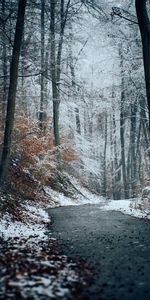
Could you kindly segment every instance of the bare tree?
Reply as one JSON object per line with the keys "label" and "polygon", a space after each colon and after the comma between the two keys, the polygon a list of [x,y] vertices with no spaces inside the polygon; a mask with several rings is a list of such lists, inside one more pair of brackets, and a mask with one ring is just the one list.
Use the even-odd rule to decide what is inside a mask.
{"label": "bare tree", "polygon": [[12,58],[10,68],[10,79],[8,95],[7,104],[7,111],[5,127],[2,155],[0,167],[0,182],[2,183],[4,180],[7,174],[9,165],[9,161],[11,145],[13,128],[14,121],[15,107],[16,94],[18,79],[18,75],[19,59],[22,40],[24,26],[25,12],[26,4],[26,0],[19,0],[18,9],[17,19],[15,33],[14,45],[13,47]]}
{"label": "bare tree", "polygon": [[41,94],[40,109],[39,118],[40,124],[40,128],[42,132],[43,130],[44,112],[44,78],[43,73],[45,65],[44,59],[45,57],[45,0],[41,0]]}
{"label": "bare tree", "polygon": [[59,88],[60,84],[61,68],[62,52],[64,37],[64,33],[67,20],[70,3],[70,0],[67,3],[65,8],[65,5],[64,0],[60,0],[60,24],[59,35],[59,39],[57,47],[56,46],[56,37],[55,39],[56,31],[56,2],[53,0],[51,0],[51,23],[50,27],[51,33],[51,68],[52,84],[53,104],[53,122],[54,138],[54,142],[57,147],[60,143],[59,126],[59,115],[60,95]]}

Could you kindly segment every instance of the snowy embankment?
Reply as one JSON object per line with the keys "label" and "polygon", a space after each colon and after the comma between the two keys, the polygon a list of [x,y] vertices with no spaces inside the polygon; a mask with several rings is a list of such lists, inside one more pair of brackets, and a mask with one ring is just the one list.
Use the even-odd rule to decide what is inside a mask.
{"label": "snowy embankment", "polygon": [[[97,195],[93,194],[89,192],[85,189],[84,192],[84,194],[79,193],[75,198],[73,198],[66,196],[62,193],[55,191],[52,189],[48,187],[45,187],[45,192],[51,196],[53,200],[54,198],[55,200],[56,206],[69,206],[76,205],[93,204],[98,204],[104,201],[104,198]],[[82,191],[83,193],[83,188]],[[80,191],[81,193],[81,190]]]}
{"label": "snowy embankment", "polygon": [[70,206],[74,205],[95,204],[105,203],[105,198],[97,194],[93,193],[86,188],[82,186],[81,185],[75,178],[70,176],[69,179],[76,191],[76,194],[72,197],[65,196],[64,193],[61,193],[57,191],[54,191],[52,188],[48,187],[44,187],[45,193],[50,196],[53,201],[57,207],[60,206]]}
{"label": "snowy embankment", "polygon": [[150,219],[150,211],[146,210],[142,210],[138,208],[139,202],[140,204],[140,199],[131,199],[127,200],[113,200],[106,203],[102,209],[107,210],[115,211],[119,211],[125,214],[131,215],[131,216],[139,218],[143,218]]}
{"label": "snowy embankment", "polygon": [[98,209],[114,211],[119,211],[125,214],[131,215],[131,216],[139,218],[143,218],[150,219],[150,211],[146,209],[139,209],[138,206],[139,208],[140,199],[118,200],[107,200],[103,197],[92,193],[83,188],[82,189],[82,193],[84,193],[84,196],[80,194],[78,196],[76,199],[74,199],[67,197],[63,194],[59,193],[48,188],[46,191],[47,191],[47,193],[51,194],[52,198],[54,198],[56,202],[56,206],[62,206],[83,205],[87,204],[94,205],[101,205],[97,207],[99,208]]}
{"label": "snowy embankment", "polygon": [[53,200],[56,204],[56,206],[68,206],[73,205],[96,204],[100,204],[99,209],[117,211],[139,218],[143,218],[150,219],[150,211],[147,205],[143,206],[144,200],[141,198],[121,200],[107,200],[103,197],[91,192],[86,188],[82,187],[75,178],[71,178],[70,176],[70,180],[73,184],[78,192],[78,193],[74,199],[69,197],[67,197],[62,193],[60,193],[48,187],[45,188],[45,192],[49,195],[50,195]]}
{"label": "snowy embankment", "polygon": [[[28,238],[33,235],[34,237],[35,233],[38,240],[44,239],[46,238],[45,234],[46,232],[45,225],[49,223],[50,219],[48,215],[45,211],[45,210],[32,205],[27,204],[22,206],[22,211],[23,209],[24,215],[22,221],[17,221],[13,222],[9,214],[4,215],[3,219],[1,219],[0,226],[0,236],[4,238],[4,239],[16,237],[23,238]],[[20,208],[20,213],[22,213],[21,210]]]}
{"label": "snowy embankment", "polygon": [[90,205],[100,204],[99,209],[117,211],[139,218],[143,218],[150,219],[150,211],[147,205],[144,206],[140,204],[146,203],[141,199],[143,198],[124,200],[107,200],[103,197],[94,193],[90,192],[87,188],[85,188],[79,184],[79,183],[75,178],[71,177],[70,176],[70,180],[75,187],[78,192],[74,199],[69,197],[67,197],[62,193],[60,193],[48,187],[45,187],[45,192],[49,195],[50,195],[53,200],[56,204],[56,206],[68,206],[77,205],[92,204]]}

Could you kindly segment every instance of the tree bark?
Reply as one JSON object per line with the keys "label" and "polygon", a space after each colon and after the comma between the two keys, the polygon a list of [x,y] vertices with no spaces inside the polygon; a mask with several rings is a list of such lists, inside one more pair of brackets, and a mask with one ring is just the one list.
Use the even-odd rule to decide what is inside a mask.
{"label": "tree bark", "polygon": [[70,2],[70,0],[68,0],[66,7],[66,9],[64,9],[65,2],[62,0],[60,2],[60,27],[59,38],[57,54],[56,51],[55,28],[56,10],[56,2],[55,0],[51,0],[51,23],[50,27],[51,33],[51,66],[52,84],[53,104],[53,121],[54,141],[56,147],[60,144],[59,123],[59,115],[60,95],[59,87],[60,85],[61,65],[62,52],[64,36],[64,32],[66,24],[68,13]]}
{"label": "tree bark", "polygon": [[131,119],[130,138],[130,142],[131,160],[131,179],[132,193],[132,197],[136,196],[136,186],[137,176],[137,172],[136,165],[137,167],[136,158],[136,143],[135,145],[136,137],[137,124],[136,117],[137,109],[137,105],[136,101],[133,103],[131,103]]}
{"label": "tree bark", "polygon": [[120,45],[119,53],[120,59],[121,77],[121,99],[120,116],[120,133],[121,149],[121,153],[122,171],[123,182],[124,192],[124,197],[127,198],[128,198],[127,178],[126,173],[126,167],[125,150],[125,144],[124,135],[125,123],[124,112],[125,94],[124,78],[123,69],[123,60],[121,47]]}
{"label": "tree bark", "polygon": [[58,93],[57,80],[57,73],[56,54],[56,50],[55,31],[55,21],[56,9],[56,5],[55,0],[51,0],[51,22],[50,26],[51,36],[51,68],[52,84],[52,88],[53,106],[53,126],[54,138],[54,142],[55,146],[58,146],[60,144],[59,127],[59,103],[60,101]]}
{"label": "tree bark", "polygon": [[13,50],[11,63],[10,68],[10,79],[8,95],[7,106],[7,111],[5,127],[4,138],[2,153],[1,163],[0,168],[0,183],[2,183],[5,179],[8,171],[9,163],[10,152],[12,137],[13,128],[14,120],[15,109],[16,91],[17,89],[18,75],[19,59],[22,40],[24,25],[25,12],[26,4],[26,0],[19,0],[18,9],[17,19],[15,32],[15,36]]}
{"label": "tree bark", "polygon": [[107,111],[105,114],[105,130],[104,135],[105,139],[104,146],[103,163],[103,176],[102,191],[102,196],[106,197],[107,195],[107,181],[106,166],[106,160],[107,144]]}
{"label": "tree bark", "polygon": [[144,68],[145,76],[146,90],[148,107],[149,123],[149,133],[150,131],[150,21],[148,16],[147,7],[147,0],[135,0],[136,12],[140,30],[142,42],[143,50],[143,56]]}
{"label": "tree bark", "polygon": [[[2,51],[3,55],[3,77],[4,75],[3,84],[3,98],[2,102],[3,100],[2,110],[3,118],[5,118],[6,108],[6,101],[7,85],[7,58],[6,41],[6,39],[4,35],[3,37],[3,53]],[[5,18],[5,4],[6,6],[5,0],[3,0],[2,3],[2,8],[3,18]],[[3,31],[4,33],[6,28],[5,24],[5,20],[3,20]]]}
{"label": "tree bark", "polygon": [[140,107],[140,114],[143,130],[144,135],[145,139],[144,141],[145,143],[145,148],[147,149],[149,146],[149,128],[148,124],[149,125],[147,121],[146,110],[147,106],[146,108],[146,102],[143,96],[142,96],[139,101]]}
{"label": "tree bark", "polygon": [[39,122],[39,126],[42,133],[44,130],[44,78],[43,73],[45,65],[44,59],[45,53],[45,32],[44,34],[45,28],[45,18],[44,20],[45,14],[45,0],[41,0],[41,73],[41,96],[40,105]]}

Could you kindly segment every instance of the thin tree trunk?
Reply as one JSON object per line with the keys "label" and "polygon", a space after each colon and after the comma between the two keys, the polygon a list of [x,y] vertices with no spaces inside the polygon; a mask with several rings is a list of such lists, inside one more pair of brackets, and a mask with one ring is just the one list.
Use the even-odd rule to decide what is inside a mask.
{"label": "thin tree trunk", "polygon": [[51,36],[51,68],[52,84],[52,88],[53,106],[53,124],[54,140],[55,146],[58,146],[60,144],[59,127],[59,103],[60,99],[58,99],[57,77],[57,73],[56,56],[56,50],[55,31],[55,23],[56,5],[55,0],[51,0],[51,22],[50,26]]}
{"label": "thin tree trunk", "polygon": [[136,102],[132,104],[131,105],[131,129],[130,134],[131,156],[131,176],[132,192],[132,197],[136,196],[135,195],[135,193],[136,185],[135,187],[136,181],[136,158],[135,147],[136,131],[136,116],[137,108],[137,104]]}
{"label": "thin tree trunk", "polygon": [[118,161],[117,149],[116,132],[116,125],[115,118],[115,114],[113,111],[112,127],[113,125],[113,137],[114,159],[114,174],[115,172],[114,179],[114,199],[120,199],[120,197],[119,193],[116,188],[117,186],[118,188],[118,183],[120,180],[121,174]]}
{"label": "thin tree trunk", "polygon": [[[131,178],[131,139],[130,141],[128,151],[127,159],[126,168],[126,175],[128,179],[128,184],[130,182]],[[131,191],[130,185],[128,185],[128,190],[129,192],[128,192],[130,196],[130,191]]]}
{"label": "thin tree trunk", "polygon": [[107,112],[105,115],[105,134],[104,132],[105,136],[104,148],[103,161],[103,181],[102,190],[102,194],[105,198],[107,195],[107,183],[106,168],[106,159],[107,143]]}
{"label": "thin tree trunk", "polygon": [[27,117],[29,113],[28,108],[27,94],[26,87],[26,78],[28,71],[27,65],[28,59],[28,53],[29,45],[31,40],[32,34],[33,36],[33,31],[31,30],[25,40],[25,33],[24,31],[22,39],[21,54],[21,59],[20,57],[21,63],[21,76],[22,74],[21,83],[21,95],[22,99],[21,100],[22,104],[21,109],[22,107],[23,112]]}
{"label": "thin tree trunk", "polygon": [[15,36],[13,49],[12,58],[10,69],[10,81],[8,94],[7,109],[6,122],[5,127],[4,140],[2,154],[0,169],[0,182],[2,183],[6,177],[8,171],[9,163],[10,152],[12,137],[13,128],[14,120],[15,109],[16,91],[17,89],[18,75],[19,59],[22,40],[24,25],[25,12],[26,4],[26,0],[19,0],[18,9],[17,19],[15,32]]}
{"label": "thin tree trunk", "polygon": [[113,125],[113,118],[111,119],[110,130],[110,153],[111,157],[110,161],[111,175],[111,182],[112,186],[111,191],[113,198],[114,200],[115,198],[115,176],[114,161],[114,134],[113,136],[114,131],[113,128],[114,130]]}
{"label": "thin tree trunk", "polygon": [[144,97],[142,97],[139,102],[140,104],[140,115],[143,128],[143,132],[145,137],[145,140],[146,150],[149,146],[149,128],[147,120],[146,111],[146,105]]}
{"label": "thin tree trunk", "polygon": [[55,146],[57,146],[60,144],[59,123],[59,114],[60,96],[59,87],[60,83],[61,67],[62,47],[63,47],[64,32],[67,19],[70,0],[68,0],[66,7],[66,10],[64,10],[64,0],[61,0],[60,5],[60,30],[58,46],[57,54],[56,56],[56,51],[55,30],[55,26],[56,6],[56,2],[55,0],[51,0],[51,26],[50,24],[51,30],[51,67],[52,83],[53,103],[53,120],[54,140]]}
{"label": "thin tree trunk", "polygon": [[[73,93],[73,97],[75,100],[76,92],[75,75],[75,70],[73,62],[73,58],[71,46],[73,43],[73,37],[72,32],[70,32],[69,37],[69,55],[68,59],[69,61],[69,66],[71,74],[71,79],[72,79],[71,81]],[[81,135],[81,127],[80,116],[80,112],[78,107],[75,108],[76,122],[76,129],[77,133]],[[69,29],[72,30],[72,27]]]}
{"label": "thin tree trunk", "polygon": [[120,116],[120,134],[121,148],[121,152],[122,170],[123,181],[124,191],[124,197],[127,198],[128,198],[127,178],[126,175],[126,167],[125,152],[125,148],[124,133],[125,125],[124,112],[125,94],[124,78],[123,69],[123,60],[122,51],[123,50],[119,49],[120,62],[121,74],[121,99]]}
{"label": "thin tree trunk", "polygon": [[[125,123],[124,120],[124,115],[123,110],[122,103],[121,104],[120,121],[120,134],[121,148],[121,152],[122,168],[123,183],[124,189],[124,194],[125,198],[128,198],[127,181],[126,174],[126,170],[125,153],[125,149],[124,132]],[[121,103],[122,101],[123,103],[123,96],[122,94],[122,99]]]}
{"label": "thin tree trunk", "polygon": [[77,133],[81,135],[81,126],[80,119],[79,110],[76,106],[75,110],[76,116],[76,129]]}
{"label": "thin tree trunk", "polygon": [[143,178],[141,178],[141,157],[140,144],[141,146],[140,140],[141,134],[142,122],[140,118],[139,128],[138,129],[137,141],[136,145],[137,143],[136,150],[136,161],[138,162],[137,167],[138,173],[137,171],[138,175],[138,178],[141,184],[142,182],[143,184]]}

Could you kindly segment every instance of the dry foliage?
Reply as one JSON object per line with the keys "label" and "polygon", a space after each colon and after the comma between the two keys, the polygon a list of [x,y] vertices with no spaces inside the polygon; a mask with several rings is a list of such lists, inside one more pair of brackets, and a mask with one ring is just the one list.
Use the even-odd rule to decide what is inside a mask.
{"label": "dry foliage", "polygon": [[61,153],[62,159],[65,161],[69,161],[67,162],[72,161],[77,159],[77,156],[74,149],[70,146],[70,147],[69,147],[66,149],[62,149]]}
{"label": "dry foliage", "polygon": [[22,170],[20,166],[11,167],[9,174],[9,178],[8,178],[12,192],[18,192],[16,193],[22,197],[20,198],[28,199],[39,202],[42,201],[47,202],[48,200],[41,187],[38,181],[35,180],[32,176],[32,174],[26,174],[23,169]]}
{"label": "dry foliage", "polygon": [[46,135],[44,137],[40,135],[39,126],[38,127],[38,122],[29,118],[28,118],[20,116],[16,118],[14,129],[14,134],[12,150],[13,152],[17,152],[22,155],[21,156],[21,162],[25,161],[25,165],[26,167],[30,166],[34,163],[35,157],[36,156],[40,155],[41,153],[45,152],[54,147],[52,134],[50,132]]}
{"label": "dry foliage", "polygon": [[[24,116],[16,116],[15,125],[14,124],[13,142],[11,151],[12,161],[10,171],[9,180],[13,189],[18,191],[23,197],[34,200],[38,198],[41,198],[40,194],[41,186],[46,184],[50,185],[52,174],[57,170],[58,164],[57,157],[58,149],[54,147],[53,140],[53,135],[51,131],[47,131],[44,136],[40,133],[38,121]],[[70,162],[77,159],[75,152],[71,143],[67,143],[67,137],[62,137],[63,145],[59,150],[61,160],[65,162]],[[41,197],[44,197],[43,192]]]}

